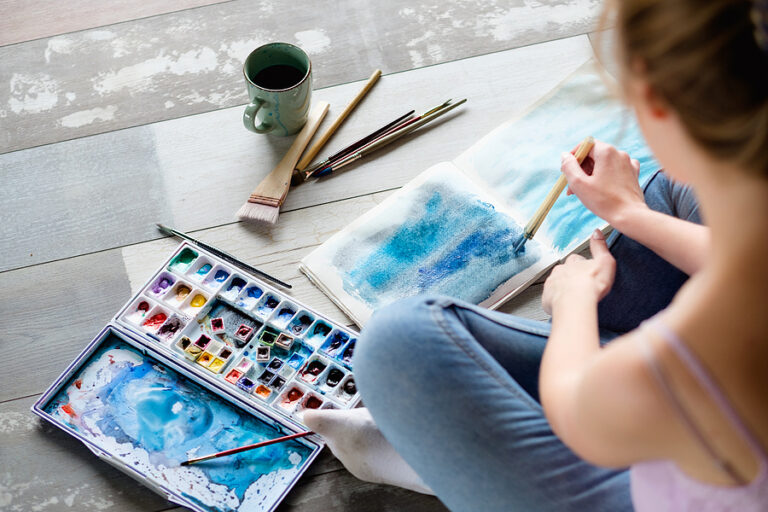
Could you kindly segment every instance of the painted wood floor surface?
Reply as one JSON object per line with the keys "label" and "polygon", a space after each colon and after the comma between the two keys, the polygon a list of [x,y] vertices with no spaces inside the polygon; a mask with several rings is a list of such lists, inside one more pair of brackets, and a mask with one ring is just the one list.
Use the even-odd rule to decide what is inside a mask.
{"label": "painted wood floor surface", "polygon": [[[454,157],[500,123],[521,113],[529,104],[593,55],[589,32],[594,30],[601,2],[588,0],[532,1],[475,0],[362,2],[354,0],[276,1],[206,0],[115,2],[108,8],[93,0],[67,2],[0,0],[0,240],[0,353],[6,354],[0,389],[0,511],[159,511],[180,509],[99,460],[74,439],[34,418],[28,408],[161,262],[178,242],[161,237],[152,226],[159,221],[175,225],[293,283],[296,298],[337,319],[350,321],[297,270],[298,261],[319,244],[429,166]],[[410,109],[425,110],[449,98],[468,97],[467,107],[420,133],[414,134],[340,176],[292,189],[276,227],[267,229],[235,222],[235,211],[292,142],[244,131],[239,118],[247,98],[240,69],[249,50],[272,39],[297,43],[309,52],[315,69],[315,98],[331,101],[330,123],[375,67],[385,75],[328,145],[329,152]],[[280,506],[280,511],[445,511],[437,498],[355,480],[327,450]],[[542,320],[539,283],[501,309]]]}

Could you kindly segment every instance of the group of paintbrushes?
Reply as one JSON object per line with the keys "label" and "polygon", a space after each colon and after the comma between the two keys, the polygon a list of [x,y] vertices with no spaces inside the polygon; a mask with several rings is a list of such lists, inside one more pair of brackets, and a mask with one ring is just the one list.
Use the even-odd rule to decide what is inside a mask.
{"label": "group of paintbrushes", "polygon": [[312,178],[324,177],[388,145],[454,109],[464,103],[466,99],[455,101],[449,100],[417,116],[413,110],[360,139],[321,161],[311,165],[310,164],[331,137],[363,98],[371,89],[381,76],[381,70],[376,70],[358,93],[312,147],[299,159],[323,120],[329,108],[329,103],[321,101],[311,110],[306,123],[283,158],[268,176],[264,178],[237,213],[240,220],[276,224],[280,208],[285,200],[291,184],[295,185]]}

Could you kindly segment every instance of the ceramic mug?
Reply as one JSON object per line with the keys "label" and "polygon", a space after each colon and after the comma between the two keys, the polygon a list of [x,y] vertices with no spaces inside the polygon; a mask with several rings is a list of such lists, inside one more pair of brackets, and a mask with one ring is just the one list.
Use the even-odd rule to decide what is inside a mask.
{"label": "ceramic mug", "polygon": [[283,136],[297,133],[306,122],[310,105],[312,85],[311,76],[311,62],[306,53],[297,46],[287,43],[276,42],[264,45],[252,51],[246,59],[243,68],[250,101],[243,114],[243,122],[246,128],[257,133],[268,133]]}

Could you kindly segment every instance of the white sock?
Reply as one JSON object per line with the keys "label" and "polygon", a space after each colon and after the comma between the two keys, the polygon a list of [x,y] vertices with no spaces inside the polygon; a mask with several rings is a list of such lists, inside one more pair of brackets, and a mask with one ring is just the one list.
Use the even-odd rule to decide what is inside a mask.
{"label": "white sock", "polygon": [[356,408],[349,410],[307,410],[304,414],[304,422],[309,428],[323,437],[333,453],[353,475],[362,480],[401,487],[421,493],[435,495],[430,489],[384,437],[377,427],[372,417],[366,408]]}

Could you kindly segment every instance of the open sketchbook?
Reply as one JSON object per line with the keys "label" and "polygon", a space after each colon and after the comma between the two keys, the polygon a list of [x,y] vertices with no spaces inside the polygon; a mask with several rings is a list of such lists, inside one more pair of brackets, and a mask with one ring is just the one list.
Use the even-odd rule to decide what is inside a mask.
{"label": "open sketchbook", "polygon": [[587,210],[576,196],[561,195],[535,236],[518,255],[513,253],[512,246],[560,174],[560,152],[574,148],[587,134],[615,145],[640,161],[640,180],[643,184],[658,167],[643,139],[632,114],[609,92],[594,62],[589,62],[548,93],[519,118],[501,125],[454,160],[434,165],[302,259],[300,269],[361,327],[375,310],[398,299],[419,294],[443,294],[494,309],[527,287],[559,260],[583,246],[594,228],[605,229],[606,223]]}

